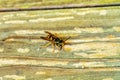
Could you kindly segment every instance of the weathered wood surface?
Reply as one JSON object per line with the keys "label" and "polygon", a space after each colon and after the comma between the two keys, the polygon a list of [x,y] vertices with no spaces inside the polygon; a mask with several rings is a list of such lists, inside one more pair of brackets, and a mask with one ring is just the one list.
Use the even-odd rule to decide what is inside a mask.
{"label": "weathered wood surface", "polygon": [[[41,11],[34,11],[26,12],[28,11],[20,12],[16,12],[0,13],[0,69],[0,80],[118,80],[120,79],[119,74],[120,76],[120,7],[111,7],[107,8],[92,8],[81,9],[57,10],[51,11],[53,10]],[[60,36],[66,37],[71,36],[70,40],[67,41],[71,43],[71,45],[66,45],[63,50],[59,52],[56,48],[55,53],[52,53],[52,47],[50,46],[46,48],[41,48],[39,47],[47,42],[41,39],[40,40],[40,36],[44,36],[47,35],[43,32],[46,30],[49,31],[53,33],[57,33]]]}
{"label": "weathered wood surface", "polygon": [[[15,56],[17,55],[45,57],[52,57],[56,56],[64,58],[119,58],[120,50],[119,51],[120,45],[119,43],[120,39],[120,34],[119,36],[120,28],[120,21],[119,23],[120,17],[120,12],[119,8],[98,8],[96,9],[81,9],[67,10],[45,11],[25,12],[4,13],[0,13],[1,18],[0,23],[1,28],[0,26],[1,51],[2,53],[4,52],[5,54],[0,54],[6,56],[11,54]],[[60,36],[67,37],[69,36],[73,37],[69,40],[67,41],[71,43],[71,45],[69,45],[65,46],[65,51],[61,51],[61,54],[58,55],[54,54],[51,55],[52,48],[50,47],[40,49],[40,46],[47,42],[45,41],[40,39],[40,36],[45,36],[44,30],[45,32],[45,30],[49,31],[53,33],[57,33]],[[57,53],[57,50],[54,52]]]}
{"label": "weathered wood surface", "polygon": [[0,3],[0,8],[26,8],[35,7],[46,6],[61,5],[73,5],[78,4],[82,6],[83,5],[89,5],[93,4],[91,5],[96,4],[115,4],[113,3],[117,4],[115,3],[120,3],[120,1],[118,0],[106,0],[108,1],[100,0],[11,0],[13,1],[7,0],[1,0]]}

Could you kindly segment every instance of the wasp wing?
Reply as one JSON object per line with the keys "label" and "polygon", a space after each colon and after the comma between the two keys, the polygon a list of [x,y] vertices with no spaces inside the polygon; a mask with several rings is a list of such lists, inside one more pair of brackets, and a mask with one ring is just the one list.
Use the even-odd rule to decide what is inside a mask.
{"label": "wasp wing", "polygon": [[44,31],[46,33],[55,38],[58,38],[56,35],[51,33],[52,32]]}
{"label": "wasp wing", "polygon": [[50,35],[55,35],[51,33],[52,32],[44,31],[46,33]]}

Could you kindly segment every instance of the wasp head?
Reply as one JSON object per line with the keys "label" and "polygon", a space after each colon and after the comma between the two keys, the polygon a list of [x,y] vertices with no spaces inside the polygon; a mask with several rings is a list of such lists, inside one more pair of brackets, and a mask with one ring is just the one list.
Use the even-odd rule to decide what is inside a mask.
{"label": "wasp head", "polygon": [[61,50],[64,45],[64,41],[62,39],[56,38],[55,41],[56,47],[57,45],[60,49]]}

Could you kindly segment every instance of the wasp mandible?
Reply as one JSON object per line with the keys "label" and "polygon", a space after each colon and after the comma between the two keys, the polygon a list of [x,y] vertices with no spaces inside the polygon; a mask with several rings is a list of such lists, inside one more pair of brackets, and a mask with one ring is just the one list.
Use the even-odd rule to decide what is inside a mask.
{"label": "wasp mandible", "polygon": [[54,34],[50,33],[52,32],[45,31],[44,32],[48,34],[46,37],[40,37],[41,39],[49,41],[50,43],[49,43],[42,47],[46,47],[50,45],[51,43],[52,45],[53,49],[53,53],[56,46],[57,47],[58,47],[59,50],[62,50],[64,46],[65,45],[70,43],[65,42],[69,39],[70,39],[70,36],[65,39],[63,39]]}

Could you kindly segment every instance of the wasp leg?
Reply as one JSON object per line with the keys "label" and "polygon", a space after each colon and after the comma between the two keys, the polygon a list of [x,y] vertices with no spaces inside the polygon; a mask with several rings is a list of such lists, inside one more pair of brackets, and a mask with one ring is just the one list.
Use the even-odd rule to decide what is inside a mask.
{"label": "wasp leg", "polygon": [[61,50],[61,48],[60,47],[56,46],[56,47],[58,51],[59,54]]}
{"label": "wasp leg", "polygon": [[64,45],[62,48],[64,52],[65,50]]}
{"label": "wasp leg", "polygon": [[59,52],[57,53],[60,53],[61,49],[62,48],[58,48]]}
{"label": "wasp leg", "polygon": [[56,33],[54,33],[55,36],[60,36]]}
{"label": "wasp leg", "polygon": [[65,42],[65,45],[71,45],[71,43],[69,42]]}
{"label": "wasp leg", "polygon": [[51,43],[50,42],[46,44],[41,46],[40,48],[44,48],[49,46]]}
{"label": "wasp leg", "polygon": [[63,41],[66,41],[71,38],[70,36]]}

